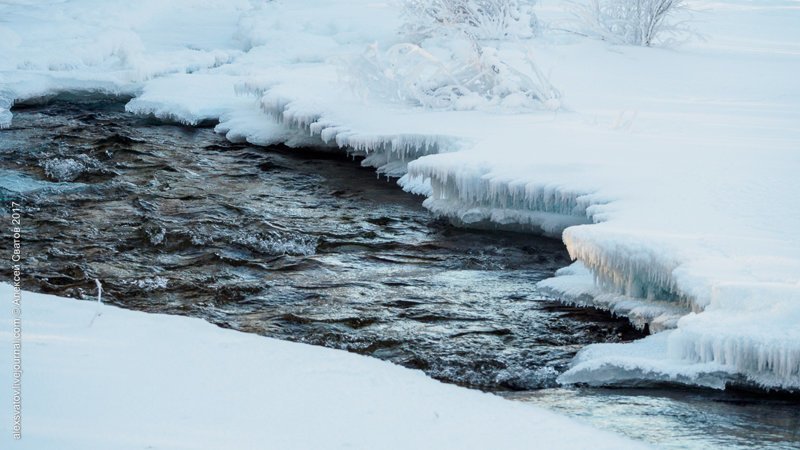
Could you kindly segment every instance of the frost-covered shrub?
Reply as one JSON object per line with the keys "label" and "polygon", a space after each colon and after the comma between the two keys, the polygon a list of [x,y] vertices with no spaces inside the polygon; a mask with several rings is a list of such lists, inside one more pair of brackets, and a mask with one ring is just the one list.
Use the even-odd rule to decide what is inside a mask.
{"label": "frost-covered shrub", "polygon": [[406,21],[405,30],[408,34],[423,37],[437,36],[450,31],[454,31],[478,40],[485,40],[529,37],[536,32],[537,24],[536,16],[533,11],[535,0],[405,0],[402,4]]}
{"label": "frost-covered shrub", "polygon": [[407,0],[405,14],[407,22],[402,31],[407,41],[383,50],[374,45],[356,62],[355,69],[359,73],[366,95],[427,108],[464,110],[490,108],[515,109],[545,108],[556,109],[559,105],[559,93],[534,63],[531,54],[522,39],[532,37],[534,16],[530,10],[532,3],[515,0]]}
{"label": "frost-covered shrub", "polygon": [[615,43],[632,45],[649,46],[664,40],[664,35],[674,35],[686,31],[670,21],[673,15],[680,10],[685,9],[687,3],[683,0],[588,0],[588,3],[575,3],[573,10],[582,32],[590,36]]}
{"label": "frost-covered shrub", "polygon": [[[470,110],[494,106],[515,109],[536,107],[543,104],[552,110],[558,107],[559,93],[533,63],[530,56],[515,50],[501,51],[495,48],[482,46],[476,47],[469,41],[449,41],[447,46],[423,46],[410,43],[396,44],[383,53],[374,47],[363,56],[359,70],[367,77],[373,94],[390,101],[398,101],[417,106],[438,109]],[[514,64],[505,58],[515,58]]]}

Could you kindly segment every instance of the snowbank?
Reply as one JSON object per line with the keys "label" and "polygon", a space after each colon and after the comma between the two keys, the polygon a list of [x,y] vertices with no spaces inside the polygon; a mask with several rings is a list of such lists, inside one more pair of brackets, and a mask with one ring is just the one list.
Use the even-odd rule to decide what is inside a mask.
{"label": "snowbank", "polygon": [[[277,448],[284,449],[381,448],[480,449],[493,448],[584,448],[631,449],[644,447],[532,406],[430,380],[420,371],[408,370],[379,360],[330,349],[280,341],[219,328],[197,319],[141,313],[80,301],[24,292],[22,302],[23,338],[23,439],[13,447],[23,449],[170,449]],[[0,362],[4,369],[11,368],[11,307],[0,309],[0,340],[6,344]],[[11,370],[3,370],[0,382],[9,387],[1,397],[5,405],[11,405]],[[10,406],[0,412],[4,440],[10,438]],[[0,297],[11,299],[11,285],[1,284]]]}
{"label": "snowbank", "polygon": [[[32,6],[4,5],[0,68],[0,122],[8,120],[5,104],[62,90],[124,91],[139,94],[128,106],[131,111],[194,125],[219,117],[218,131],[233,140],[259,144],[318,145],[368,156],[362,163],[399,178],[404,189],[428,196],[424,204],[434,212],[469,226],[499,225],[562,237],[578,265],[541,285],[566,301],[611,309],[654,331],[673,330],[661,337],[636,343],[635,358],[624,345],[587,349],[562,381],[590,380],[593,372],[608,383],[613,373],[700,384],[699,375],[709,363],[719,377],[771,387],[800,388],[800,182],[800,86],[795,79],[800,70],[800,11],[794,1],[694,1],[692,23],[704,36],[676,49],[621,47],[558,32],[565,17],[561,2],[544,2],[536,11],[543,26],[539,37],[482,42],[485,51],[479,59],[469,60],[470,51],[440,37],[409,53],[391,53],[407,39],[396,32],[403,23],[396,6],[364,0],[337,2],[228,2],[181,0],[165,6],[153,1],[130,3],[82,0]],[[461,62],[483,76],[487,58],[498,60],[499,88],[517,87],[546,73],[561,94],[559,111],[550,102],[537,109],[513,91],[440,109],[418,107],[403,93],[416,86],[415,70],[397,66],[397,61],[410,61],[437,80]]]}
{"label": "snowbank", "polygon": [[184,0],[177,2],[146,0],[131,3],[118,0],[92,0],[70,1],[46,0],[35,2],[7,2],[0,6],[3,19],[0,25],[0,126],[9,126],[7,108],[16,101],[36,99],[67,91],[94,92],[106,94],[132,94],[140,91],[142,82],[170,73],[188,73],[229,63],[244,50],[244,46],[233,34],[242,13],[252,7],[248,0]]}

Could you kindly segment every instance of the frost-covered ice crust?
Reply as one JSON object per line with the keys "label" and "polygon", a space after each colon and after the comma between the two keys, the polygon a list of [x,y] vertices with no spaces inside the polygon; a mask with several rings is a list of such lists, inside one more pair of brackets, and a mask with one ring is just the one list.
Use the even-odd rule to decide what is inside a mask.
{"label": "frost-covered ice crust", "polygon": [[[468,226],[495,225],[561,236],[577,263],[541,285],[566,301],[606,308],[660,334],[632,344],[587,347],[562,382],[613,383],[647,379],[722,387],[730,380],[783,389],[800,389],[800,88],[795,75],[800,72],[800,11],[791,1],[693,1],[692,25],[705,36],[673,49],[615,46],[558,31],[567,15],[558,1],[535,8],[540,24],[538,35],[521,32],[508,39],[483,39],[479,58],[455,36],[428,35],[410,47],[401,31],[404,20],[396,6],[364,0],[288,2],[210,1],[85,1],[3,5],[5,20],[0,27],[0,126],[9,125],[11,103],[74,90],[135,94],[128,111],[192,125],[218,120],[217,130],[233,141],[340,149],[366,156],[362,163],[399,179],[405,190],[427,196],[425,207]],[[471,61],[486,91],[481,94],[465,85],[457,98],[441,74],[465,75],[453,61]],[[496,76],[478,70],[487,67],[498,68]]]}

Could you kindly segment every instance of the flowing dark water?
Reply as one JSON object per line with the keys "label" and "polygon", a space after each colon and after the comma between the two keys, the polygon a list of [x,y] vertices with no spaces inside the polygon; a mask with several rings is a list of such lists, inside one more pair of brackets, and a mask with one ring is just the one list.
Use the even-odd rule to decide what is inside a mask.
{"label": "flowing dark water", "polygon": [[[578,349],[593,342],[620,342],[641,336],[625,322],[601,312],[560,306],[537,291],[534,284],[569,262],[561,242],[519,234],[459,230],[433,219],[414,198],[340,154],[230,144],[211,130],[163,125],[123,113],[122,103],[71,99],[17,109],[12,129],[0,131],[0,196],[20,199],[27,225],[25,289],[85,299],[95,295],[94,279],[102,280],[106,301],[128,308],[200,317],[219,325],[253,333],[358,352],[414,368],[445,381],[493,391],[548,389],[512,395],[613,427],[614,403],[638,395],[603,391],[554,389],[555,379]],[[798,408],[780,408],[788,423],[722,411],[724,425],[754,439],[705,440],[702,432],[674,437],[695,447],[761,442],[790,446],[798,443]],[[678,424],[696,421],[703,408],[683,414],[685,398],[668,398],[652,392],[624,411],[654,427],[651,441],[661,444],[680,430]],[[756,397],[753,408],[774,411],[773,405]],[[699,395],[695,400],[715,405],[716,397]],[[664,421],[645,421],[653,408]],[[4,266],[0,278],[8,279],[11,273]]]}
{"label": "flowing dark water", "polygon": [[270,336],[355,351],[420,369],[441,380],[486,389],[521,389],[548,386],[578,348],[591,342],[625,340],[639,336],[624,322],[595,311],[565,308],[541,296],[534,284],[569,262],[561,242],[523,235],[459,230],[433,219],[416,199],[339,153],[315,153],[232,144],[209,130],[155,124],[126,114],[118,103],[84,104],[55,102],[16,111],[13,129],[1,131],[0,168],[6,179],[0,187],[22,192],[26,221],[34,232],[27,234],[28,269],[25,282],[26,288],[78,298],[95,296],[95,277],[103,283],[106,301],[129,308],[201,317],[222,326]]}
{"label": "flowing dark water", "polygon": [[705,450],[728,449],[744,450],[751,449],[800,449],[800,403],[798,399],[739,392],[678,389],[673,387],[644,389],[546,389],[530,392],[511,392],[502,394],[508,398],[529,402],[584,420],[600,428],[613,431],[668,449],[701,449]]}

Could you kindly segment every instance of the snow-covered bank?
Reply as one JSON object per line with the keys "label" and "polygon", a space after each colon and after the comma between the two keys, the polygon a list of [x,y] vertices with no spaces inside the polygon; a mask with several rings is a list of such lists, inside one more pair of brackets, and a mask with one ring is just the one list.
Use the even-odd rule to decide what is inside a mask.
{"label": "snow-covered bank", "polygon": [[[113,90],[140,94],[127,106],[130,111],[195,125],[219,117],[217,130],[233,140],[258,144],[325,145],[367,155],[364,164],[398,177],[406,190],[427,195],[425,206],[464,225],[500,224],[562,237],[577,264],[542,285],[567,301],[603,307],[631,317],[635,323],[666,334],[627,346],[589,347],[562,381],[622,382],[647,378],[718,386],[742,378],[766,387],[800,388],[800,159],[800,87],[795,79],[800,70],[800,8],[795,1],[694,1],[693,25],[706,37],[674,49],[623,47],[556,32],[565,16],[563,2],[543,2],[536,10],[545,26],[539,36],[487,42],[478,61],[460,46],[432,38],[425,49],[403,46],[400,11],[393,5],[362,0],[339,2],[225,2],[186,0],[163,6],[155,2],[94,2],[85,0],[40,6],[4,5],[0,68],[0,121],[8,102],[70,89]],[[515,75],[502,79],[490,99],[464,94],[457,104],[436,109],[413,106],[419,85],[455,71],[459,61]],[[529,97],[502,89],[541,77],[528,63],[531,56],[562,94],[531,109]],[[709,383],[704,375],[711,366],[717,381]]]}
{"label": "snow-covered bank", "polygon": [[[219,328],[197,319],[140,313],[103,305],[97,318],[97,304],[25,292],[22,301],[23,338],[23,437],[13,448],[40,449],[46,448],[71,449],[248,449],[252,448],[313,449],[351,448],[366,449],[398,449],[575,448],[634,449],[643,446],[534,407],[431,380],[421,372],[337,350],[285,342]],[[6,385],[1,416],[3,440],[11,440],[11,370],[3,370],[0,381]],[[11,307],[0,309],[0,341],[8,345],[11,340]],[[11,351],[9,345],[0,358],[3,368],[11,367]],[[13,291],[9,285],[0,283],[0,297],[10,299]]]}
{"label": "snow-covered bank", "polygon": [[233,34],[241,14],[252,7],[248,1],[216,1],[192,0],[168,3],[152,0],[134,2],[80,1],[4,2],[0,8],[0,128],[9,125],[11,117],[6,110],[14,101],[35,99],[66,91],[95,92],[115,94],[133,94],[140,90],[142,81],[172,73],[188,73],[229,63],[242,52],[242,45]]}

